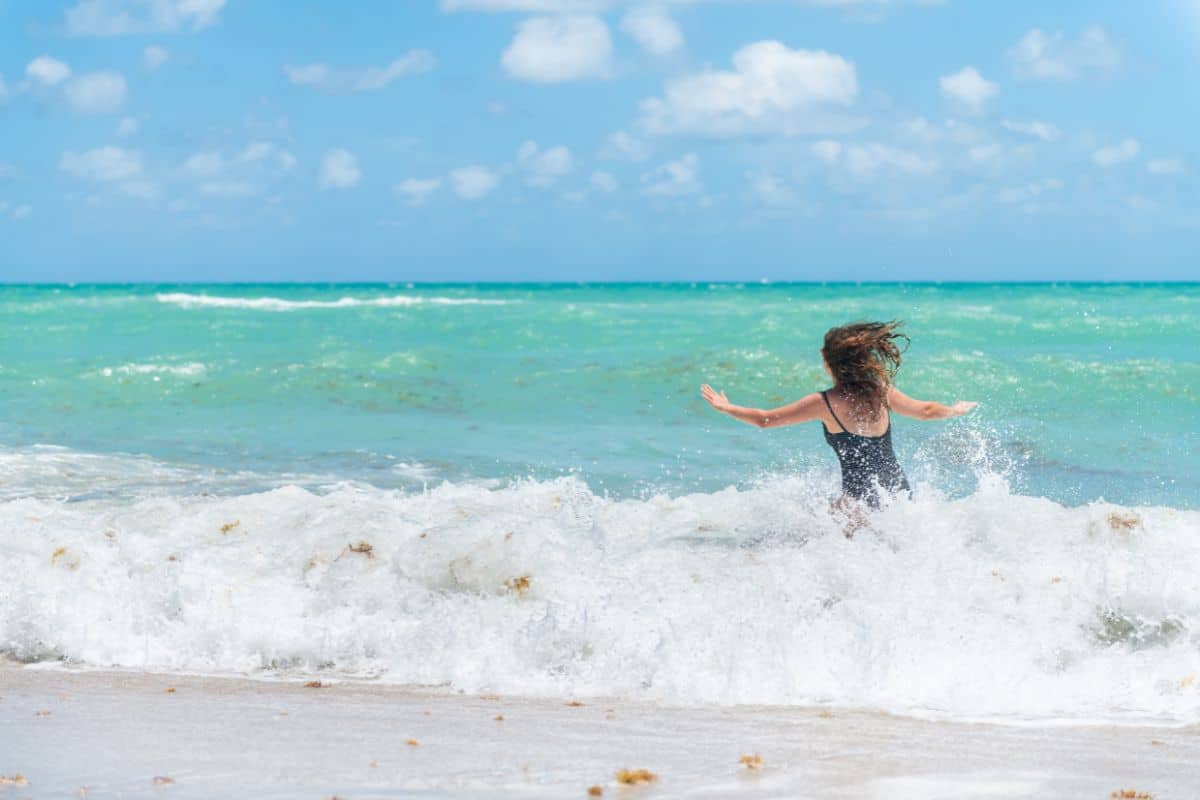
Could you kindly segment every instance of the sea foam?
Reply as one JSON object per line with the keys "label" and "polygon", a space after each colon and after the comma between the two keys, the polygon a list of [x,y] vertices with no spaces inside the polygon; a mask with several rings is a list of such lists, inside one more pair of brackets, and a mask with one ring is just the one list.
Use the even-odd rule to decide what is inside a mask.
{"label": "sea foam", "polygon": [[1200,579],[1200,512],[1158,507],[1123,508],[1100,502],[1074,508],[1012,493],[1001,479],[988,477],[972,496],[950,501],[918,488],[917,499],[894,502],[849,540],[828,510],[827,480],[801,475],[705,494],[616,499],[598,495],[577,478],[516,482],[499,488],[446,482],[424,491],[392,491],[351,483],[315,491],[292,486],[231,496],[167,495],[71,502],[27,495],[0,503],[0,650],[18,659],[141,669],[263,674],[319,672],[466,690],[555,696],[620,695],[684,704],[830,704],[960,718],[1200,722]]}
{"label": "sea foam", "polygon": [[328,309],[362,307],[401,307],[423,305],[506,305],[514,301],[482,298],[405,295],[359,298],[346,296],[333,300],[289,300],[270,296],[260,297],[233,297],[176,292],[155,294],[155,299],[159,302],[190,308],[198,307],[229,308],[281,312],[309,309]]}

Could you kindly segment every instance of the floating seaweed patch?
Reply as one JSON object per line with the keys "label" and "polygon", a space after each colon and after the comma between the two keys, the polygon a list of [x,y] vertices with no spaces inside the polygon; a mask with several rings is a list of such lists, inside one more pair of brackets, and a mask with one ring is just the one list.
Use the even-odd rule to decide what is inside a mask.
{"label": "floating seaweed patch", "polygon": [[1120,532],[1129,532],[1141,526],[1141,518],[1135,514],[1129,513],[1114,512],[1109,513],[1107,519],[1108,525],[1113,531]]}
{"label": "floating seaweed patch", "polygon": [[739,763],[751,770],[758,770],[762,768],[764,763],[762,757],[757,754],[747,754],[741,756],[739,759]]}
{"label": "floating seaweed patch", "polygon": [[652,783],[658,780],[658,775],[644,768],[637,769],[621,769],[616,772],[616,782],[626,785],[636,785]]}
{"label": "floating seaweed patch", "polygon": [[520,596],[524,596],[530,589],[531,575],[524,575],[508,579],[504,582],[504,586],[510,591]]}
{"label": "floating seaweed patch", "polygon": [[349,545],[347,549],[351,552],[365,555],[369,558],[374,558],[373,547],[371,544],[363,540],[361,540],[356,543]]}
{"label": "floating seaweed patch", "polygon": [[228,534],[240,526],[240,519],[220,525],[220,531],[223,535]]}

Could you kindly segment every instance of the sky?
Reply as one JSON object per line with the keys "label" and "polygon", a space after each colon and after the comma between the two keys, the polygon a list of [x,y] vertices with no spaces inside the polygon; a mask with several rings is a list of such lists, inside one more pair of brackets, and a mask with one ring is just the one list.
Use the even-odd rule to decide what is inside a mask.
{"label": "sky", "polygon": [[384,0],[338,3],[301,0],[0,0],[0,281],[144,281],[1069,280],[1200,280],[1200,0],[1058,2],[957,0]]}

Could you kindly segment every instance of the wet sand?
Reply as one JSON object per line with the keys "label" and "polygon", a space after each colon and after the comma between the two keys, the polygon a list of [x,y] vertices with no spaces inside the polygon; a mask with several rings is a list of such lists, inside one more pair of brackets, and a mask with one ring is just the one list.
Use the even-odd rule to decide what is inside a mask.
{"label": "wet sand", "polygon": [[[776,707],[682,708],[624,701],[584,699],[579,706],[559,700],[477,696],[359,682],[335,682],[316,689],[294,682],[28,668],[0,665],[0,777],[24,776],[27,785],[0,785],[0,797],[345,798],[584,798],[595,785],[609,798],[922,798],[1110,798],[1114,791],[1131,789],[1161,800],[1200,798],[1200,728],[1081,726],[1032,727],[923,721],[866,712]],[[619,785],[614,776],[622,768],[651,770],[658,780],[638,786]],[[738,763],[743,754],[762,757],[760,770]]]}

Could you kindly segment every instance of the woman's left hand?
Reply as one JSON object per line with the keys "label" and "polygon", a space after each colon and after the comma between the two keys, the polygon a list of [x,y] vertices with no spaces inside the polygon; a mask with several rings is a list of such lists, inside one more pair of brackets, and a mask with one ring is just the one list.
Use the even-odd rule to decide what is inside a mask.
{"label": "woman's left hand", "polygon": [[725,414],[732,405],[726,397],[724,392],[718,392],[707,384],[701,386],[701,392],[704,399],[715,409]]}

